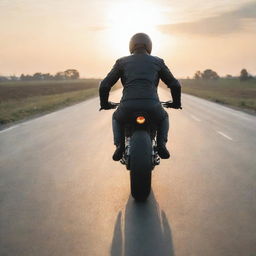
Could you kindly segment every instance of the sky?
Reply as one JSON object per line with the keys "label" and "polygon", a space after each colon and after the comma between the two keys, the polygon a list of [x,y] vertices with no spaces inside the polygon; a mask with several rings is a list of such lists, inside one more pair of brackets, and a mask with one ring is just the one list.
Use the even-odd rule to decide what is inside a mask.
{"label": "sky", "polygon": [[84,78],[104,78],[118,58],[129,55],[129,40],[132,35],[138,32],[148,33],[153,42],[152,54],[163,58],[176,78],[191,76],[198,70],[213,69],[220,75],[239,75],[241,69],[246,68],[251,74],[256,75],[256,1],[242,0],[181,0],[177,1],[169,0],[75,0],[0,0],[0,75],[9,75],[32,74],[36,72],[50,73],[54,74],[59,71],[63,71],[69,68],[76,68]]}

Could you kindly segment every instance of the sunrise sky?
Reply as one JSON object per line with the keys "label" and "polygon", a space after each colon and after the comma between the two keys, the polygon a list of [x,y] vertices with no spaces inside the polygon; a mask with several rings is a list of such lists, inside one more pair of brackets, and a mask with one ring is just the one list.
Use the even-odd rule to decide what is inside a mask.
{"label": "sunrise sky", "polygon": [[70,68],[75,68],[79,70],[82,77],[93,77],[100,78],[104,77],[118,58],[129,54],[128,45],[130,37],[136,32],[146,32],[151,36],[153,43],[153,49],[152,54],[163,58],[176,77],[193,76],[196,70],[212,69],[221,75],[231,74],[237,76],[242,68],[246,68],[252,74],[256,75],[256,1],[238,0],[181,0],[177,1],[167,0],[153,0],[149,1],[131,0],[90,0],[0,0],[0,75],[6,75],[26,73],[45,72],[55,73]]}

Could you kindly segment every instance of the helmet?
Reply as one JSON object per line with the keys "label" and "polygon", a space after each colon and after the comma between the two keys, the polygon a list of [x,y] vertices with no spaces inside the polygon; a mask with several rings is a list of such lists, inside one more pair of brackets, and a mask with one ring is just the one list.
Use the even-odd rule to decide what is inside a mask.
{"label": "helmet", "polygon": [[149,55],[151,53],[152,49],[152,42],[150,38],[147,34],[143,33],[138,33],[134,35],[133,35],[131,39],[130,38],[129,48],[131,55],[136,49],[141,48],[145,48]]}

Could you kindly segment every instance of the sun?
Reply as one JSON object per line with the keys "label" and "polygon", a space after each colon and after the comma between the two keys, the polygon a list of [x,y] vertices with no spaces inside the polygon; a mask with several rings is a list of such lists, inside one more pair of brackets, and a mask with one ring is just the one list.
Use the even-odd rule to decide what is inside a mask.
{"label": "sun", "polygon": [[164,18],[163,13],[160,7],[152,3],[141,1],[128,1],[130,2],[117,3],[113,4],[109,9],[107,13],[107,18],[108,28],[106,32],[107,41],[110,45],[113,52],[118,55],[126,55],[129,53],[128,48],[129,41],[132,35],[139,32],[143,32],[148,34],[151,38],[153,42],[153,53],[157,48],[161,40],[161,34],[157,30],[157,25],[158,25],[164,22]]}

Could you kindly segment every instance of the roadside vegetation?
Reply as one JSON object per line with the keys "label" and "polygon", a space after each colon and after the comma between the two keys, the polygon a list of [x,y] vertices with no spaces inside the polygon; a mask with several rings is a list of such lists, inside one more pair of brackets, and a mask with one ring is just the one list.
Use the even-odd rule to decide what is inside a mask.
{"label": "roadside vegetation", "polygon": [[[37,73],[33,75],[25,75],[23,74],[19,77],[0,77],[0,127],[9,123],[29,118],[56,110],[85,100],[98,94],[99,79],[79,79],[79,72],[74,69],[69,69],[63,72],[58,72],[54,75],[49,74]],[[224,104],[247,111],[256,114],[256,79],[248,73],[246,69],[242,69],[239,77],[233,77],[229,74],[224,78],[220,78],[216,72],[210,69],[201,72],[197,71],[192,79],[181,79],[182,87],[183,92],[219,103]],[[120,87],[117,84],[116,88]]]}
{"label": "roadside vegetation", "polygon": [[242,69],[239,77],[233,77],[230,75],[228,75],[224,78],[220,78],[217,73],[209,69],[203,72],[197,71],[195,74],[194,79],[181,79],[182,87],[182,91],[189,94],[219,103],[228,105],[237,108],[242,109],[248,112],[255,114],[256,112],[256,80],[253,76],[249,75],[246,69]]}
{"label": "roadside vegetation", "polygon": [[29,118],[43,113],[47,113],[60,108],[71,105],[75,103],[83,101],[98,94],[99,79],[78,79],[76,80],[60,80],[38,81],[8,81],[0,83],[0,126],[16,121]]}

